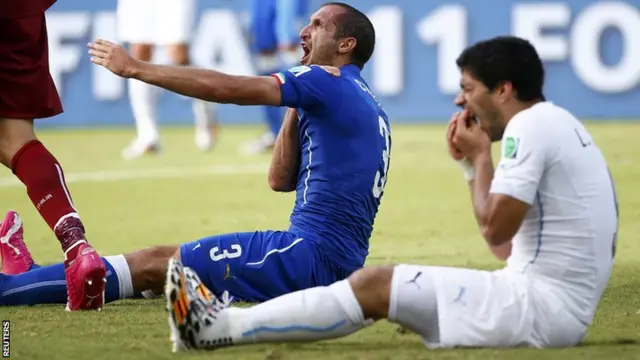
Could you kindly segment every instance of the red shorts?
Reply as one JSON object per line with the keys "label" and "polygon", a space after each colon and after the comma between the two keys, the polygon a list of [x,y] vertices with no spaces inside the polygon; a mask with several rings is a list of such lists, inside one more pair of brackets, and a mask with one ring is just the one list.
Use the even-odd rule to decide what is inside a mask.
{"label": "red shorts", "polygon": [[59,96],[49,70],[48,43],[45,15],[41,13],[36,15],[14,19],[0,18],[0,118],[34,119],[55,116],[63,111]]}

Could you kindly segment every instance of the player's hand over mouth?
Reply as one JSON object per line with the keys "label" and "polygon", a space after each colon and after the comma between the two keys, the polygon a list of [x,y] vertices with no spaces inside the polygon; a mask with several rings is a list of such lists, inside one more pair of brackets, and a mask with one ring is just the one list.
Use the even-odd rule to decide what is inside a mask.
{"label": "player's hand over mouth", "polygon": [[131,57],[125,49],[125,48],[117,44],[112,43],[106,40],[99,39],[94,42],[87,44],[90,50],[88,51],[91,56],[90,60],[95,64],[99,65],[119,76],[127,78],[134,75],[138,61]]}
{"label": "player's hand over mouth", "polygon": [[447,127],[446,138],[449,153],[452,158],[457,161],[464,159],[464,154],[459,150],[455,146],[453,142],[454,137],[457,124],[456,121],[461,112],[456,112],[451,118]]}
{"label": "player's hand over mouth", "polygon": [[491,142],[489,136],[483,131],[478,123],[474,121],[468,121],[470,115],[468,110],[464,109],[455,116],[455,122],[454,132],[452,136],[452,144],[455,150],[456,156],[461,154],[472,162],[481,154],[490,154],[491,146]]}

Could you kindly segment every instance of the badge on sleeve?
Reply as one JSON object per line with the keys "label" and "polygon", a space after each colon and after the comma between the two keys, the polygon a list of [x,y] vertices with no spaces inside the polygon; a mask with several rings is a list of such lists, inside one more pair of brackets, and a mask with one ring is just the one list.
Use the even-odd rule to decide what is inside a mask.
{"label": "badge on sleeve", "polygon": [[504,138],[502,149],[503,147],[503,153],[502,155],[503,159],[516,159],[518,155],[518,152],[520,143],[520,139],[516,137],[509,137],[511,136]]}

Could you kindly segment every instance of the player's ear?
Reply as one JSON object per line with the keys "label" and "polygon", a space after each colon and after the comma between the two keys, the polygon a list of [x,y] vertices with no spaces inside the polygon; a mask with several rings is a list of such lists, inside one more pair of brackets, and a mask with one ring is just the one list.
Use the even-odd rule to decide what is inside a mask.
{"label": "player's ear", "polygon": [[502,82],[497,85],[495,90],[494,93],[499,96],[500,102],[505,102],[514,95],[513,91],[513,87],[511,82]]}
{"label": "player's ear", "polygon": [[357,44],[357,40],[352,37],[348,37],[341,40],[338,45],[338,53],[343,54],[345,54],[353,51],[355,48]]}

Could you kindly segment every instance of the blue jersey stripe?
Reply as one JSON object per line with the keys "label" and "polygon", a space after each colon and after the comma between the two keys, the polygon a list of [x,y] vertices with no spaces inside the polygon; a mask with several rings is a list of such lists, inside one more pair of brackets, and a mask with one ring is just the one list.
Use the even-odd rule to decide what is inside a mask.
{"label": "blue jersey stripe", "polygon": [[260,327],[247,331],[242,334],[243,337],[248,337],[253,336],[260,333],[276,333],[299,332],[322,333],[330,332],[335,330],[347,324],[347,320],[341,320],[337,322],[329,325],[325,327],[318,327],[306,325],[294,325],[279,327],[274,327],[264,326]]}
{"label": "blue jersey stripe", "polygon": [[537,260],[539,256],[542,244],[542,240],[543,236],[542,234],[544,229],[544,211],[541,199],[541,195],[537,191],[535,199],[537,205],[539,209],[539,219],[537,239],[537,246],[533,257],[525,267],[523,270],[523,273],[527,269],[529,265],[534,264]]}
{"label": "blue jersey stripe", "polygon": [[307,138],[309,142],[308,147],[308,163],[306,167],[307,172],[306,177],[304,182],[303,201],[303,205],[307,203],[307,194],[309,186],[308,183],[311,176],[312,153],[312,146],[313,142],[311,137],[308,132],[308,128],[306,131],[305,129],[305,135]]}
{"label": "blue jersey stripe", "polygon": [[616,231],[613,236],[612,245],[612,257],[615,257],[617,248],[617,240],[619,228],[619,206],[616,187],[610,169],[607,169],[609,176],[613,193],[613,197],[615,206],[616,214]]}

